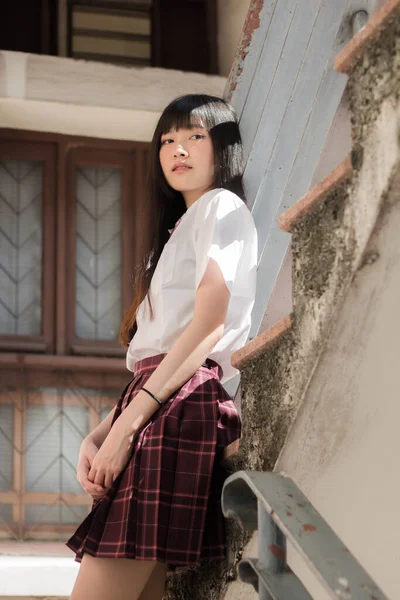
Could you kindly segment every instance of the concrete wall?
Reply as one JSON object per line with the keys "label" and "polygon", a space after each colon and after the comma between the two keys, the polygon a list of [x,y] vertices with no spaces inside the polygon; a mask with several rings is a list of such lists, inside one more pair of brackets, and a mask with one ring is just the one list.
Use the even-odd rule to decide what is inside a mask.
{"label": "concrete wall", "polygon": [[306,399],[298,415],[276,467],[291,476],[389,598],[400,598],[400,577],[398,569],[400,554],[398,542],[399,502],[400,487],[398,459],[400,455],[400,438],[397,431],[400,418],[399,390],[400,320],[397,315],[400,304],[400,246],[398,242],[400,225],[400,166],[386,201],[386,207],[367,250],[368,261],[356,275],[344,304],[340,309],[334,329],[308,389]]}
{"label": "concrete wall", "polygon": [[147,111],[132,111],[112,108],[85,106],[75,106],[70,104],[50,102],[26,100],[25,101],[0,98],[0,128],[9,128],[25,130],[50,132],[70,135],[87,136],[108,139],[143,141],[150,141],[160,113],[154,113]]}
{"label": "concrete wall", "polygon": [[173,98],[189,92],[208,93],[222,96],[226,82],[225,77],[185,72],[168,69],[152,68],[122,67],[95,62],[13,52],[0,52],[0,127],[23,129],[139,141],[150,141],[158,118],[163,109]]}

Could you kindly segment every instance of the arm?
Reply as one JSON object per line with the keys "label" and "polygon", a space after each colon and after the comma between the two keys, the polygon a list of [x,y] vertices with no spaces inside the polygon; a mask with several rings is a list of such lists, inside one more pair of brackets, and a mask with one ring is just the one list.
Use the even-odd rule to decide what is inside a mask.
{"label": "arm", "polygon": [[[203,277],[197,289],[195,298],[194,313],[192,320],[148,379],[145,387],[163,401],[167,400],[173,393],[191,377],[208,356],[223,334],[225,320],[229,302],[230,294],[218,265],[214,260],[210,259]],[[129,404],[117,420],[127,438],[136,433],[148,420],[158,408],[157,403],[145,392],[139,392],[135,398],[135,402]]]}
{"label": "arm", "polygon": [[[175,391],[191,377],[208,356],[222,335],[230,297],[230,293],[217,263],[211,257],[196,292],[194,312],[192,320],[148,379],[145,387],[163,401],[167,400]],[[150,395],[140,390],[135,397],[135,401],[130,403],[115,422],[94,459],[88,477],[89,481],[109,487],[128,462],[134,437],[159,407]]]}
{"label": "arm", "polygon": [[115,412],[116,406],[114,407],[110,412],[96,428],[91,432],[88,435],[85,439],[87,439],[95,444],[99,449],[104,441],[110,430],[113,417]]}

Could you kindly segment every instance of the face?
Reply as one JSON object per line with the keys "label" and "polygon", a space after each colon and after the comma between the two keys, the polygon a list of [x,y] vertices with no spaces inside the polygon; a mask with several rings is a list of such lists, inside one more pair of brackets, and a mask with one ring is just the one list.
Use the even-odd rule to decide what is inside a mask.
{"label": "face", "polygon": [[[196,127],[191,129],[185,129],[173,130],[161,136],[161,144],[159,153],[160,163],[166,180],[172,188],[182,193],[188,205],[213,185],[214,177],[214,155],[212,141],[208,131],[202,127]],[[185,166],[175,168],[177,163],[183,163]]]}

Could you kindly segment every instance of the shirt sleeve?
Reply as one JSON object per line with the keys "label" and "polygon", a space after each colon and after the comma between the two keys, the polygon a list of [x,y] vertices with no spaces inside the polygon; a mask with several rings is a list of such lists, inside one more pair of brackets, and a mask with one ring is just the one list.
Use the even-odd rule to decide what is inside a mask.
{"label": "shirt sleeve", "polygon": [[209,258],[215,259],[220,268],[228,289],[231,294],[239,263],[242,253],[246,235],[246,216],[243,212],[249,210],[242,200],[231,192],[225,190],[221,193],[216,194],[211,201],[200,207],[196,215],[195,226],[195,246],[196,264],[195,287],[197,289],[206,270]]}

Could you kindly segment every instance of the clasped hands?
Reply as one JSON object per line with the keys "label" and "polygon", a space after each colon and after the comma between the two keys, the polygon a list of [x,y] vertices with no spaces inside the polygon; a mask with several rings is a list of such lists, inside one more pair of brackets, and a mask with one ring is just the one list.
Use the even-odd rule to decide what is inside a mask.
{"label": "clasped hands", "polygon": [[103,497],[114,481],[127,465],[131,454],[134,436],[134,434],[127,435],[123,422],[117,419],[109,432],[100,448],[88,436],[82,443],[79,456],[77,470],[77,479],[83,488],[94,500]]}

